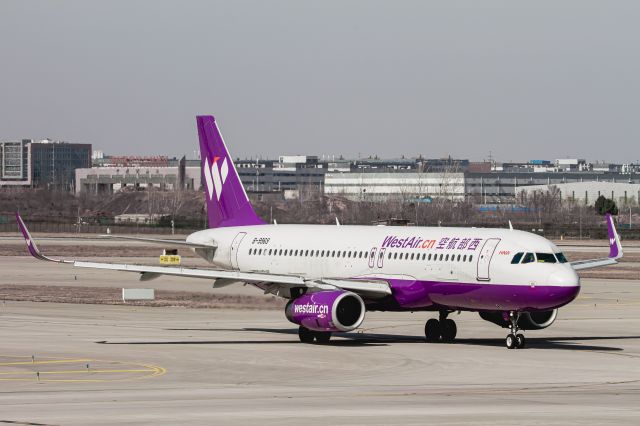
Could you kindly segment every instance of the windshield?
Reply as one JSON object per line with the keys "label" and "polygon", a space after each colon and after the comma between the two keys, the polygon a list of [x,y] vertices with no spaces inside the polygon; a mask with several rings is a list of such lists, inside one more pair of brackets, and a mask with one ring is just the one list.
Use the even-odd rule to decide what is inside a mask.
{"label": "windshield", "polygon": [[518,264],[520,261],[524,254],[525,253],[520,252],[515,255],[514,256],[511,262],[511,264]]}
{"label": "windshield", "polygon": [[556,258],[557,258],[559,263],[567,263],[568,261],[563,253],[559,252],[560,253],[555,253]]}
{"label": "windshield", "polygon": [[526,253],[522,261],[522,264],[529,263],[531,263],[535,261],[535,257],[534,257],[533,253]]}
{"label": "windshield", "polygon": [[537,261],[539,263],[556,263],[556,259],[553,253],[536,253]]}

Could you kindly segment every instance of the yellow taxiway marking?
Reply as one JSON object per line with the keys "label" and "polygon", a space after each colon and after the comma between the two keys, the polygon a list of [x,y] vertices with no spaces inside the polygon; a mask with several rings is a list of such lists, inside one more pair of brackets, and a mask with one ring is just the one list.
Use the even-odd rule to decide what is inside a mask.
{"label": "yellow taxiway marking", "polygon": [[32,375],[37,373],[41,375],[46,374],[73,374],[80,373],[84,374],[91,373],[120,373],[143,372],[153,372],[157,370],[153,369],[104,369],[88,370],[71,370],[49,371],[40,371],[36,372],[32,371],[26,372],[0,372],[0,375]]}
{"label": "yellow taxiway marking", "polygon": [[62,360],[36,361],[7,362],[0,363],[0,366],[23,365],[51,364],[66,363],[71,363],[88,362],[94,360],[88,359],[64,359]]}
{"label": "yellow taxiway marking", "polygon": [[[29,357],[5,356],[0,355],[0,358],[17,358],[28,359],[24,361],[4,362],[0,364],[0,376],[0,381],[61,382],[100,382],[129,381],[161,376],[168,372],[164,367],[136,362],[85,358],[51,359],[35,361]],[[80,364],[101,364],[101,367],[95,368],[49,371],[17,371],[13,372],[1,371],[3,367],[50,364]],[[124,374],[128,377],[108,378],[110,374]],[[64,374],[72,376],[68,378],[45,378]],[[72,378],[80,375],[98,376],[91,378]],[[109,366],[121,366],[125,368],[104,368]],[[144,373],[139,375],[135,373]],[[134,368],[126,368],[130,366]]]}

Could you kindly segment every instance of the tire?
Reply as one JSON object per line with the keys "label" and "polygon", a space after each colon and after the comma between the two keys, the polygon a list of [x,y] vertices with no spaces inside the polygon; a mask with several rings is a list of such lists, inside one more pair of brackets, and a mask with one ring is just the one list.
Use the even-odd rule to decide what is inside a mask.
{"label": "tire", "polygon": [[314,341],[314,335],[312,331],[302,326],[299,327],[298,335],[301,343],[313,343]]}
{"label": "tire", "polygon": [[457,327],[455,321],[451,319],[446,319],[440,324],[442,341],[449,343],[454,341],[457,333]]}
{"label": "tire", "polygon": [[435,342],[439,341],[441,335],[441,331],[440,322],[436,319],[429,319],[425,325],[425,337],[427,342]]}
{"label": "tire", "polygon": [[516,347],[517,349],[521,349],[525,347],[526,343],[526,340],[524,335],[522,334],[517,334],[516,337]]}
{"label": "tire", "polygon": [[331,332],[314,332],[317,345],[318,344],[328,344],[330,340],[331,336]]}
{"label": "tire", "polygon": [[508,334],[508,335],[506,338],[505,342],[508,349],[512,349],[516,348],[517,341],[516,337],[512,334]]}

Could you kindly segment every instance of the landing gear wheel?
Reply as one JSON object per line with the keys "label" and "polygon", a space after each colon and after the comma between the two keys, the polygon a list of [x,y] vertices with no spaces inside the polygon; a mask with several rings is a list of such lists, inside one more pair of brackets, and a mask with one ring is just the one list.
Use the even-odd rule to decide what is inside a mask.
{"label": "landing gear wheel", "polygon": [[508,334],[508,335],[506,338],[506,345],[508,349],[515,349],[516,347],[517,341],[516,337],[512,334]]}
{"label": "landing gear wheel", "polygon": [[310,330],[300,325],[298,333],[300,341],[300,342],[305,343],[313,343],[314,339],[314,333]]}
{"label": "landing gear wheel", "polygon": [[522,334],[517,334],[516,337],[516,347],[517,349],[521,349],[525,347],[526,341],[525,336]]}
{"label": "landing gear wheel", "polygon": [[329,343],[331,336],[331,332],[314,332],[317,345],[318,344],[325,344]]}
{"label": "landing gear wheel", "polygon": [[431,318],[427,321],[425,325],[425,337],[427,342],[435,342],[439,341],[441,334],[441,329],[440,322],[436,319]]}
{"label": "landing gear wheel", "polygon": [[457,327],[455,321],[451,319],[446,319],[440,322],[441,336],[443,342],[449,343],[454,341],[457,333]]}

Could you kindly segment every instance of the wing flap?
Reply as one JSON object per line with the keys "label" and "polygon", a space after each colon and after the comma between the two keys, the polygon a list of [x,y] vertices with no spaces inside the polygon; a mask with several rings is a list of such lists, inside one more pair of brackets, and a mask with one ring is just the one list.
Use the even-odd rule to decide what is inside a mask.
{"label": "wing flap", "polygon": [[153,238],[141,237],[126,236],[106,234],[107,235],[100,235],[101,238],[106,239],[116,239],[136,241],[167,246],[185,247],[215,250],[218,246],[213,242],[210,244],[206,244],[194,243],[185,241],[168,239],[157,239]]}

